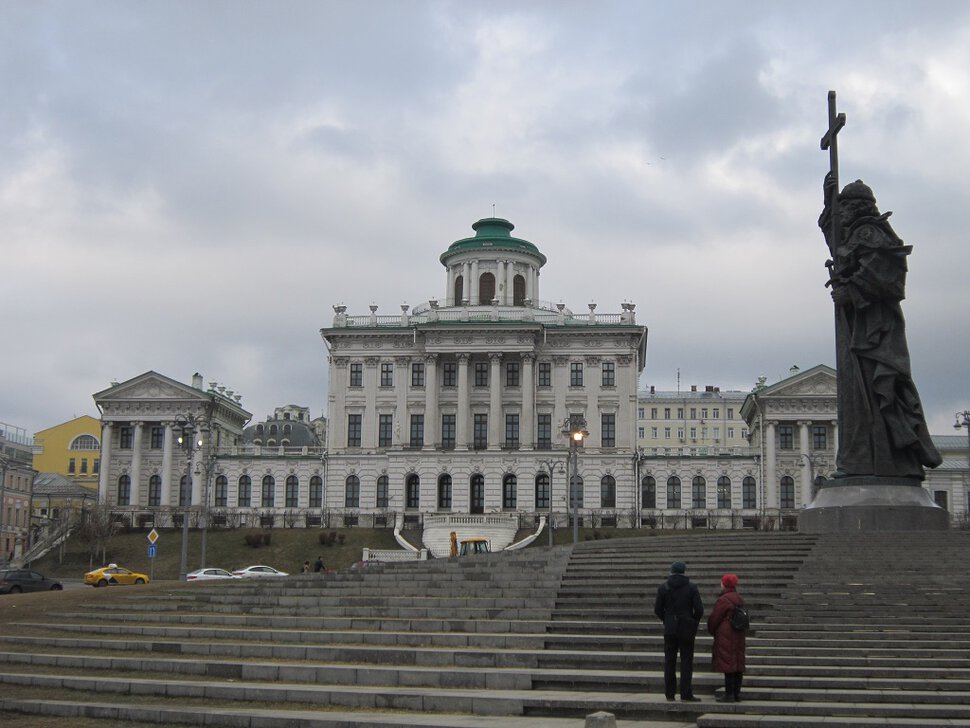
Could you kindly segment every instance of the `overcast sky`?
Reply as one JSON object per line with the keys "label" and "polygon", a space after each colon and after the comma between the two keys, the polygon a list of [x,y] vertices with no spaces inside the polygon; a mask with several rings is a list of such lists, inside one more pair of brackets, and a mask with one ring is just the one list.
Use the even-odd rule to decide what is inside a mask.
{"label": "overcast sky", "polygon": [[842,180],[865,179],[912,252],[905,309],[914,376],[934,434],[952,434],[953,412],[970,408],[967,376],[970,178],[970,2],[771,2],[567,2],[43,2],[7,0],[0,5],[0,222],[3,353],[0,420],[33,432],[96,410],[91,394],[151,369],[187,383],[195,370],[243,394],[242,404],[260,420],[280,404],[300,404],[325,414],[328,356],[318,329],[332,325],[333,304],[345,303],[350,313],[400,314],[400,305],[445,298],[445,274],[437,256],[494,210],[549,258],[540,278],[540,297],[582,311],[617,312],[630,300],[650,334],[642,386],[708,385],[749,391],[760,374],[776,382],[793,366],[834,365],[833,310],[825,284],[827,250],[817,224],[828,157],[818,146],[827,123],[826,91],[834,88],[848,124],[839,136]]}

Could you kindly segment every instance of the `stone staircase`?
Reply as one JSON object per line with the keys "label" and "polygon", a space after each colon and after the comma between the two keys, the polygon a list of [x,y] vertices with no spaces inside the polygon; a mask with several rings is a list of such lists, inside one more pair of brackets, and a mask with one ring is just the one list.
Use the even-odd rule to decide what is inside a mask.
{"label": "stone staircase", "polygon": [[[620,725],[787,728],[795,726],[970,726],[970,617],[963,616],[970,589],[970,533],[875,534],[871,537],[727,532],[694,532],[653,538],[615,539],[468,558],[392,564],[333,574],[296,576],[280,581],[193,584],[97,591],[97,601],[64,593],[63,608],[37,617],[26,611],[0,633],[0,722],[17,712],[125,720],[136,726],[167,722],[198,725],[359,727],[572,728],[583,725],[583,716],[603,709],[616,714]],[[722,676],[709,672],[710,638],[701,633],[696,651],[695,688],[701,703],[666,703],[662,687],[662,634],[652,609],[656,589],[674,559],[684,560],[710,610],[723,572],[736,572],[753,617],[742,704],[716,704]]]}

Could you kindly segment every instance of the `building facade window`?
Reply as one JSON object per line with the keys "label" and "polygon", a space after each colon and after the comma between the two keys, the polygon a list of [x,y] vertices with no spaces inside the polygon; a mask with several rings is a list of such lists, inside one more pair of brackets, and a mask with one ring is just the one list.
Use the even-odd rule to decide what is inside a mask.
{"label": "building facade window", "polygon": [[271,508],[275,506],[275,480],[272,475],[267,475],[262,478],[261,499],[261,507],[266,508]]}
{"label": "building facade window", "polygon": [[296,475],[291,475],[286,478],[285,485],[285,508],[297,508],[299,505],[299,481]]}
{"label": "building facade window", "polygon": [[513,474],[506,474],[503,479],[503,510],[509,511],[517,509],[517,477]]}
{"label": "building facade window", "polygon": [[378,477],[376,485],[376,508],[389,508],[389,479],[387,475],[383,475]]}
{"label": "building facade window", "polygon": [[615,362],[602,362],[602,387],[615,387]]}
{"label": "building facade window", "polygon": [[516,413],[507,413],[505,420],[505,447],[508,449],[519,449],[519,415]]}
{"label": "building facade window", "polygon": [[132,449],[133,445],[133,428],[129,426],[122,426],[119,430],[119,445],[120,449]]}
{"label": "building facade window", "polygon": [[742,481],[742,507],[746,509],[752,509],[757,508],[757,493],[756,482],[754,478],[750,476],[745,476]]}
{"label": "building facade window", "polygon": [[442,414],[441,425],[441,447],[444,449],[454,449],[456,445],[456,414]]}
{"label": "building facade window", "polygon": [[411,387],[425,387],[425,364],[422,362],[413,362],[411,365]]}
{"label": "building facade window", "polygon": [[131,493],[131,478],[127,475],[121,475],[118,482],[117,501],[117,505],[122,506],[126,506],[130,505]]}
{"label": "building facade window", "polygon": [[361,447],[362,425],[362,414],[348,414],[347,446],[357,448]]}
{"label": "building facade window", "polygon": [[238,507],[245,508],[251,507],[251,478],[247,475],[243,475],[238,479],[237,501]]}
{"label": "building facade window", "polygon": [[76,459],[72,457],[73,458],[69,458],[68,467],[68,474],[76,474]]}
{"label": "building facade window", "polygon": [[789,476],[783,476],[780,481],[779,498],[779,504],[781,509],[790,509],[794,508],[795,498],[795,491],[794,480]]}
{"label": "building facade window", "polygon": [[695,476],[692,480],[692,508],[697,509],[701,509],[706,508],[706,480],[701,476]]}
{"label": "building facade window", "polygon": [[352,362],[350,365],[350,380],[349,387],[363,387],[363,364],[360,362]]}
{"label": "building facade window", "polygon": [[165,427],[153,426],[150,431],[150,449],[163,449],[164,443],[164,437]]}
{"label": "building facade window", "polygon": [[484,272],[479,277],[479,305],[489,305],[495,297],[495,276],[490,272]]}
{"label": "building facade window", "polygon": [[411,448],[418,448],[423,447],[424,441],[424,414],[412,414],[410,417],[410,435],[409,442]]}
{"label": "building facade window", "polygon": [[652,476],[647,475],[641,479],[641,507],[647,509],[656,509],[656,479]]}
{"label": "building facade window", "polygon": [[[550,480],[548,474],[541,473],[535,477],[535,508],[537,511],[542,510],[548,510],[550,505]],[[551,523],[546,526],[551,528]]]}
{"label": "building facade window", "polygon": [[679,509],[681,506],[681,479],[677,476],[670,476],[667,481],[667,509]]}
{"label": "building facade window", "polygon": [[812,426],[813,449],[818,450],[823,450],[827,448],[827,428],[824,426]]}
{"label": "building facade window", "polygon": [[523,306],[525,302],[525,296],[526,288],[525,279],[521,274],[516,274],[513,278],[513,306]]}
{"label": "building facade window", "polygon": [[548,450],[552,448],[552,414],[537,414],[537,431],[536,448],[540,450]]}
{"label": "building facade window", "polygon": [[486,449],[488,445],[487,433],[488,427],[488,414],[479,413],[474,415],[473,426],[473,448],[476,450]]}
{"label": "building facade window", "polygon": [[601,495],[600,504],[602,508],[616,508],[616,481],[611,475],[602,476],[601,483]]}
{"label": "building facade window", "polygon": [[380,365],[380,387],[393,387],[393,378],[394,364],[390,362],[382,362]]}
{"label": "building facade window", "polygon": [[308,503],[308,507],[313,508],[321,508],[323,501],[323,481],[321,477],[317,475],[315,475],[310,478],[309,484]]}
{"label": "building facade window", "polygon": [[420,480],[417,474],[412,473],[407,476],[405,482],[405,504],[407,509],[418,509],[420,506]]}
{"label": "building facade window", "polygon": [[668,421],[671,417],[671,409],[669,408],[664,408],[664,419],[668,419]]}
{"label": "building facade window", "polygon": [[392,446],[393,430],[393,415],[389,414],[379,414],[378,447],[387,448]]}
{"label": "building facade window", "polygon": [[551,387],[551,371],[552,367],[551,362],[539,362],[537,370],[537,386],[542,387]]}
{"label": "building facade window", "polygon": [[157,507],[161,505],[161,478],[158,474],[150,476],[149,481],[148,504],[151,507]]}
{"label": "building facade window", "polygon": [[489,381],[489,366],[488,362],[476,362],[474,368],[474,386],[479,387],[488,387]]}
{"label": "building facade window", "polygon": [[790,450],[794,448],[794,428],[790,425],[778,425],[778,448],[784,450]]}
{"label": "building facade window", "polygon": [[611,413],[603,413],[601,416],[601,447],[606,448],[611,448],[615,447],[616,424],[616,415]]}
{"label": "building facade window", "polygon": [[583,362],[570,362],[570,387],[583,387]]}
{"label": "building facade window", "polygon": [[452,507],[452,492],[453,486],[451,474],[441,474],[438,479],[437,504],[438,510],[450,510]]}
{"label": "building facade window", "polygon": [[471,513],[484,513],[485,494],[484,481],[484,476],[480,474],[476,474],[471,477],[469,484],[469,501]]}
{"label": "building facade window", "polygon": [[443,362],[442,367],[442,387],[457,387],[457,362]]}
{"label": "building facade window", "polygon": [[95,451],[100,450],[100,444],[97,438],[91,435],[86,434],[80,435],[74,439],[69,447],[70,450]]}
{"label": "building facade window", "polygon": [[517,362],[506,362],[506,387],[520,387],[520,364]]}
{"label": "building facade window", "polygon": [[82,458],[81,461],[80,474],[88,474],[88,458]]}
{"label": "building facade window", "polygon": [[227,477],[223,475],[218,475],[215,482],[214,499],[214,507],[228,507],[228,481]]}
{"label": "building facade window", "polygon": [[355,509],[360,507],[360,483],[359,478],[355,475],[349,475],[345,481],[345,502],[344,507]]}
{"label": "building facade window", "polygon": [[720,509],[731,509],[731,488],[732,486],[730,478],[726,476],[720,476],[717,481],[717,507]]}

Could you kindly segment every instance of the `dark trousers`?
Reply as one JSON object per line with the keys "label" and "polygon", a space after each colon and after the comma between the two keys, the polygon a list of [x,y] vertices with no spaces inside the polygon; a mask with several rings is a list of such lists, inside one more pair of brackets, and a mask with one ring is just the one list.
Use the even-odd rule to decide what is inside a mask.
{"label": "dark trousers", "polygon": [[677,691],[677,682],[676,667],[678,652],[680,656],[680,668],[681,672],[680,689],[681,698],[692,696],[692,681],[694,646],[695,642],[694,637],[687,639],[680,639],[673,635],[664,635],[664,673],[665,693],[667,698],[674,698]]}
{"label": "dark trousers", "polygon": [[724,673],[725,683],[725,696],[738,701],[740,700],[740,691],[742,682],[743,674],[742,672],[738,672],[734,673]]}

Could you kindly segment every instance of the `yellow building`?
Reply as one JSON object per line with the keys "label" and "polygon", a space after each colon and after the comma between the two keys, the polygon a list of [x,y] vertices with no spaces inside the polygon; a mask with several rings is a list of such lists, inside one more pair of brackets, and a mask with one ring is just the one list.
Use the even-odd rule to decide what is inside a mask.
{"label": "yellow building", "polygon": [[99,420],[94,417],[85,415],[36,433],[34,437],[34,453],[33,466],[38,473],[54,473],[62,475],[79,484],[97,491],[100,468],[101,428]]}

